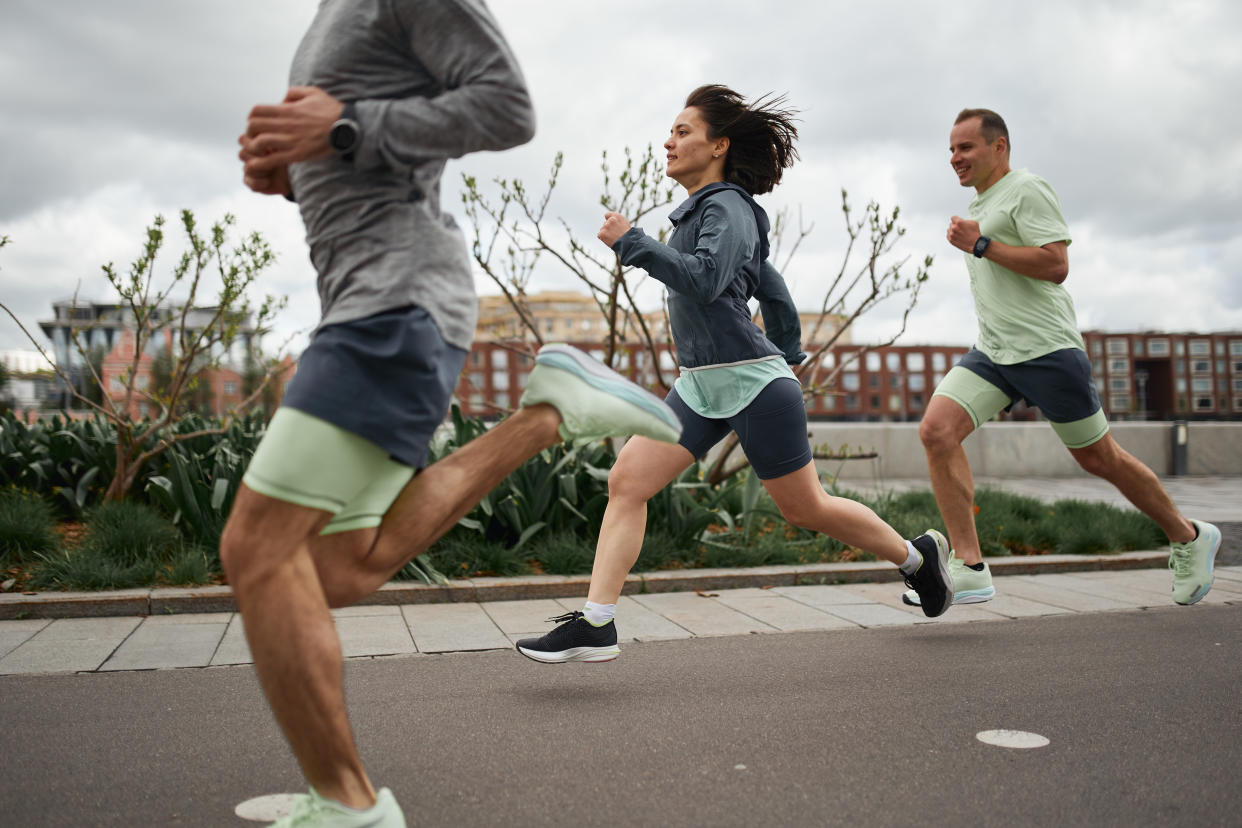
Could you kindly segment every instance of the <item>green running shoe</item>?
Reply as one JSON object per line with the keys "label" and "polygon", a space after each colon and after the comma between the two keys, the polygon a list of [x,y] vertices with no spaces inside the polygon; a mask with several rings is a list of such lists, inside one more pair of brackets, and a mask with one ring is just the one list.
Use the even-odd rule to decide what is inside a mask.
{"label": "green running shoe", "polygon": [[388,787],[377,792],[377,804],[366,810],[356,810],[322,797],[311,787],[309,794],[298,797],[290,813],[285,817],[271,824],[275,828],[295,828],[300,825],[306,828],[406,828],[406,823],[401,809]]}
{"label": "green running shoe", "polygon": [[1171,543],[1171,552],[1168,565],[1173,574],[1172,595],[1175,604],[1190,605],[1199,601],[1209,592],[1214,580],[1214,561],[1221,544],[1221,533],[1217,527],[1209,523],[1192,520],[1198,532],[1197,538],[1187,543]]}
{"label": "green running shoe", "polygon": [[[948,568],[954,591],[953,604],[962,604],[986,602],[995,596],[995,591],[990,570],[985,560],[981,571],[977,571],[965,565],[963,561],[955,557],[955,553],[951,551],[949,555]],[[911,606],[920,606],[919,595],[913,590],[909,590],[902,595],[902,602]]]}
{"label": "green running shoe", "polygon": [[662,400],[576,348],[562,344],[549,344],[540,349],[520,403],[523,408],[546,402],[557,409],[563,421],[558,431],[564,440],[594,440],[638,434],[652,439],[675,444],[680,438],[682,426],[674,411]]}

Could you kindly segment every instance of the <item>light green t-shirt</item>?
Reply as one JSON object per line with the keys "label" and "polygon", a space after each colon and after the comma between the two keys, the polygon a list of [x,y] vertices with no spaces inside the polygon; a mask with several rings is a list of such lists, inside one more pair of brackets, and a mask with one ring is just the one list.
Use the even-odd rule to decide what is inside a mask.
{"label": "light green t-shirt", "polygon": [[[976,306],[979,331],[976,347],[997,364],[1012,364],[1033,359],[1064,348],[1084,349],[1071,296],[1062,285],[1021,275],[984,258],[977,258],[968,252],[965,256]],[[973,199],[969,206],[969,218],[979,222],[981,234],[1011,246],[1039,247],[1057,241],[1071,242],[1056,193],[1046,181],[1024,169],[1014,169]]]}
{"label": "light green t-shirt", "polygon": [[783,357],[775,356],[770,358],[725,365],[715,365],[692,369],[682,367],[674,388],[689,408],[703,417],[721,419],[732,416],[750,404],[771,381],[783,377],[797,379]]}

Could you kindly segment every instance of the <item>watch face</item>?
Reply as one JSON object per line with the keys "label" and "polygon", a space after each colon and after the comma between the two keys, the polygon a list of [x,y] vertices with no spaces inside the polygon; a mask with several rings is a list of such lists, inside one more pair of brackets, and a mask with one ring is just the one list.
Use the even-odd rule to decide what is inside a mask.
{"label": "watch face", "polygon": [[354,121],[342,120],[334,124],[329,134],[329,142],[331,147],[338,152],[348,151],[354,147],[358,137],[358,129]]}

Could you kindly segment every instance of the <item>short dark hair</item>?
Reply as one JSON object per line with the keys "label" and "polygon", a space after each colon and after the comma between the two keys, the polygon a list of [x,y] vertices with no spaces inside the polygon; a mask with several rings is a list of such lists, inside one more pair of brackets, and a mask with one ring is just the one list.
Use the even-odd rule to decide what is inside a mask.
{"label": "short dark hair", "polygon": [[780,181],[784,169],[790,167],[799,156],[794,144],[798,134],[794,125],[796,110],[784,108],[784,96],[767,95],[748,104],[740,94],[722,85],[712,84],[699,87],[688,95],[684,107],[697,107],[707,125],[709,138],[727,137],[731,144],[725,160],[725,181],[738,185],[752,195],[770,192]]}
{"label": "short dark hair", "polygon": [[1007,146],[1011,146],[1008,129],[1002,117],[994,111],[984,108],[969,108],[961,110],[954,123],[955,125],[971,118],[979,118],[981,122],[981,133],[985,140],[990,144],[995,142],[998,137],[1005,137]]}

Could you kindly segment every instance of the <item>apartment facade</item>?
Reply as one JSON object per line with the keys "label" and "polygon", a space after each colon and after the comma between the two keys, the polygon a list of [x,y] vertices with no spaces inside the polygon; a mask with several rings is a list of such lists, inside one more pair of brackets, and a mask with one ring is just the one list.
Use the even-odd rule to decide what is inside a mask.
{"label": "apartment facade", "polygon": [[1117,333],[1090,330],[1083,333],[1097,388],[1105,411],[1110,419],[1242,419],[1242,331],[1206,333],[1139,332]]}

